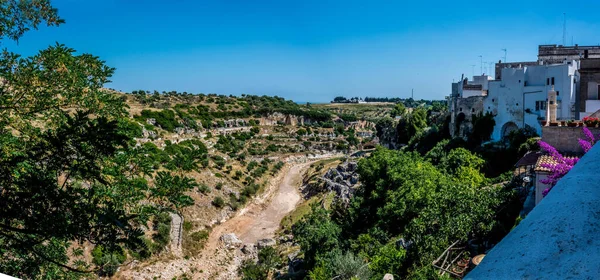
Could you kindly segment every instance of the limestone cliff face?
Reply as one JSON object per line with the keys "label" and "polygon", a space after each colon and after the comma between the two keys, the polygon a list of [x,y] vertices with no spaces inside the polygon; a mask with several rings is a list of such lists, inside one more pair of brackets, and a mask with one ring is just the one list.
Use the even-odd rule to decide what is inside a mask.
{"label": "limestone cliff face", "polygon": [[260,125],[265,126],[272,126],[280,124],[295,126],[299,125],[303,125],[313,123],[313,121],[303,116],[297,116],[288,114],[284,114],[276,112],[260,118]]}

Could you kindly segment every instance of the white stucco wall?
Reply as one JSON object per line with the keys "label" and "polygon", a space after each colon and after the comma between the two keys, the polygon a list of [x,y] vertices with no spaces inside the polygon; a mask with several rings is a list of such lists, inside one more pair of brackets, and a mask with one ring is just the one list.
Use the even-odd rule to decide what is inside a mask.
{"label": "white stucco wall", "polygon": [[[573,77],[576,69],[575,65],[563,64],[559,65],[539,65],[520,68],[502,68],[502,81],[490,81],[488,95],[484,102],[484,110],[495,115],[496,125],[492,134],[493,140],[501,140],[503,128],[509,121],[521,128],[528,125],[534,128],[541,134],[541,127],[537,117],[545,118],[546,111],[540,108],[536,109],[536,102],[547,101],[547,92],[552,89],[551,80],[554,76],[554,88],[559,94],[558,99],[560,103],[557,115],[558,119],[574,119],[574,113],[570,111],[575,100],[575,87],[573,83]],[[547,79],[550,79],[550,85],[547,84]]]}
{"label": "white stucco wall", "polygon": [[480,90],[463,90],[462,95],[463,98],[465,98],[473,96],[482,96],[482,91]]}
{"label": "white stucco wall", "polygon": [[547,188],[550,186],[547,184],[542,183],[539,181],[547,179],[549,173],[545,172],[536,172],[535,191],[535,205],[537,205],[542,201],[543,197],[543,191]]}

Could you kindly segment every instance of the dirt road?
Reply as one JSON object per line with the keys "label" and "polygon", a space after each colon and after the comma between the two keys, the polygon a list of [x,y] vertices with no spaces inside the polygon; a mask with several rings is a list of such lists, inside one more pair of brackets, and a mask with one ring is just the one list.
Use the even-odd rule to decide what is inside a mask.
{"label": "dirt road", "polygon": [[185,274],[195,279],[237,279],[237,270],[243,259],[243,253],[238,249],[229,250],[223,247],[219,239],[223,234],[234,233],[245,243],[254,243],[261,238],[273,238],[283,218],[294,209],[301,198],[297,188],[300,187],[303,170],[314,161],[300,163],[291,163],[275,178],[262,195],[252,201],[234,217],[220,225],[213,228],[208,241],[204,249],[198,256],[187,259],[177,258],[166,261],[160,261],[144,266],[126,267],[115,276],[120,279],[171,279]]}

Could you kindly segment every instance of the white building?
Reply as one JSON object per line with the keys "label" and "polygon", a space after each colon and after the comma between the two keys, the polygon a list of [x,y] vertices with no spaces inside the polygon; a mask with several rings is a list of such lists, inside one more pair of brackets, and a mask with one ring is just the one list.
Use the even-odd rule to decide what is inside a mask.
{"label": "white building", "polygon": [[452,93],[449,99],[449,108],[451,115],[450,133],[454,136],[464,137],[472,130],[472,119],[476,114],[489,112],[493,115],[496,123],[492,135],[492,140],[496,141],[500,140],[514,130],[528,126],[533,128],[541,135],[541,120],[546,120],[547,95],[553,88],[557,93],[557,120],[579,120],[594,113],[600,109],[600,46],[576,46],[571,47],[552,45],[541,45],[538,49],[538,60],[525,62],[498,62],[495,67],[495,79],[488,75],[474,76],[472,82],[463,77],[459,82],[452,84]]}
{"label": "white building", "polygon": [[492,136],[492,140],[500,140],[511,131],[528,126],[533,127],[541,136],[541,129],[540,120],[545,119],[548,92],[553,88],[557,93],[557,120],[563,120],[576,119],[575,106],[577,91],[576,83],[579,78],[577,61],[571,61],[565,64],[526,66],[518,68],[502,68],[502,80],[490,81],[487,96],[484,100],[484,112],[492,113],[496,122]]}

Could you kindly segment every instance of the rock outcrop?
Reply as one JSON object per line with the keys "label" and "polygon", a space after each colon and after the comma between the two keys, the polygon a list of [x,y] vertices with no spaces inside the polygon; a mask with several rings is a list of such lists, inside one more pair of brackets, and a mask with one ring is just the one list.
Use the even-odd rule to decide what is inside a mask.
{"label": "rock outcrop", "polygon": [[268,238],[266,239],[262,239],[258,240],[257,245],[258,249],[261,249],[267,247],[271,247],[276,245],[276,241],[274,239]]}
{"label": "rock outcrop", "polygon": [[349,202],[354,192],[354,186],[359,182],[359,176],[356,172],[357,168],[357,162],[348,161],[350,162],[345,162],[339,165],[334,169],[333,168],[328,170],[323,177],[323,179],[325,182],[325,188],[329,191],[334,191],[336,194],[336,199],[340,199],[345,202]]}
{"label": "rock outcrop", "polygon": [[223,242],[224,246],[229,249],[233,249],[241,246],[242,245],[242,241],[238,239],[236,235],[233,233],[229,233],[222,235],[220,238],[221,242]]}

